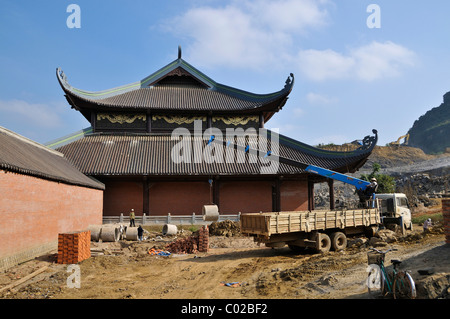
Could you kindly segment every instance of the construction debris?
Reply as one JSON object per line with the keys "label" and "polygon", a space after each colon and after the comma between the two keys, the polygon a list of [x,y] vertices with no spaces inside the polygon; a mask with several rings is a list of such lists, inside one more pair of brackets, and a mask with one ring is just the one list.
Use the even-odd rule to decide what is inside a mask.
{"label": "construction debris", "polygon": [[198,252],[207,252],[209,249],[209,231],[208,226],[203,226],[199,231],[195,232],[192,236],[184,238],[179,239],[173,242],[166,246],[166,249],[172,253],[183,253],[190,254]]}
{"label": "construction debris", "polygon": [[151,248],[148,252],[148,254],[154,256],[152,255],[165,256],[170,256],[171,254],[170,252],[166,251],[164,251],[160,249]]}
{"label": "construction debris", "polygon": [[226,221],[218,222],[213,222],[209,227],[209,231],[210,235],[215,236],[223,236],[230,237],[240,235],[240,229],[239,222],[234,222],[230,220],[224,220]]}

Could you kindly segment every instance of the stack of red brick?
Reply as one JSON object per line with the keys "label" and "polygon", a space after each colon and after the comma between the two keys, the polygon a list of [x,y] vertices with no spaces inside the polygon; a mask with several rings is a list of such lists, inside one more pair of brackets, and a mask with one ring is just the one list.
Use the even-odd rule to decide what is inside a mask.
{"label": "stack of red brick", "polygon": [[447,244],[450,244],[450,199],[443,199],[442,202],[442,206],[444,222],[444,230]]}
{"label": "stack of red brick", "polygon": [[198,250],[201,252],[208,252],[209,248],[209,230],[208,226],[203,226],[199,231],[198,239],[199,241],[198,246]]}
{"label": "stack of red brick", "polygon": [[173,242],[166,246],[167,250],[172,253],[185,253],[189,254],[199,252],[208,252],[209,248],[209,230],[207,226],[203,226],[197,233],[189,237],[185,238],[179,239]]}
{"label": "stack of red brick", "polygon": [[89,230],[87,231],[81,231],[65,233],[58,234],[58,252],[57,263],[62,264],[75,264],[86,259],[90,258],[91,254],[90,249],[91,234]]}

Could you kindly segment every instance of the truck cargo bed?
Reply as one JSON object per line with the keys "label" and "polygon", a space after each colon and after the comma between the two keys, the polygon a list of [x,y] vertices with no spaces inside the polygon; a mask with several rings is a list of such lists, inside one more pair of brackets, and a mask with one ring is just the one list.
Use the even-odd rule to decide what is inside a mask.
{"label": "truck cargo bed", "polygon": [[275,234],[280,234],[294,232],[309,232],[317,230],[335,229],[344,229],[349,227],[368,226],[381,223],[379,210],[375,208],[373,209],[362,209],[339,211],[302,211],[280,212],[257,213],[245,214],[241,215],[241,233],[248,235],[256,235],[260,237],[269,237]]}

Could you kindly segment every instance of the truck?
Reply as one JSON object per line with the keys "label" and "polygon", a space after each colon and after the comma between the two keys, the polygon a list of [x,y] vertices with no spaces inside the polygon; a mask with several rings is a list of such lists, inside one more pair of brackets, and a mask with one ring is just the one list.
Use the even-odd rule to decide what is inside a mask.
{"label": "truck", "polygon": [[[407,228],[412,229],[411,213],[406,196],[400,193],[390,194],[376,194],[377,185],[367,181],[320,167],[296,161],[281,156],[275,155],[268,151],[263,157],[301,168],[307,172],[353,185],[359,197],[362,208],[346,210],[273,212],[242,214],[240,218],[241,233],[252,236],[256,242],[261,243],[273,248],[288,246],[294,250],[300,250],[309,247],[319,252],[326,252],[330,250],[341,250],[347,247],[347,235],[364,234],[370,238],[381,227],[387,227],[393,225],[399,225],[403,234]],[[231,145],[236,149],[245,152],[259,153],[255,150],[251,150],[249,146]],[[213,135],[208,142],[221,143],[230,148],[230,142],[216,141]],[[377,137],[377,131],[373,130],[375,137],[365,137],[365,144],[370,139],[376,143]]]}
{"label": "truck", "polygon": [[380,212],[383,224],[387,225],[392,224],[396,224],[401,227],[402,234],[405,234],[406,230],[413,230],[413,226],[410,206],[406,195],[402,193],[390,193],[388,194],[377,194],[375,195],[378,200],[380,204]]}
{"label": "truck", "polygon": [[324,211],[320,210],[314,211],[272,212],[242,214],[240,220],[241,233],[253,237],[255,242],[262,243],[268,247],[277,248],[287,246],[293,250],[296,251],[309,247],[318,252],[327,252],[331,249],[337,251],[347,248],[347,236],[364,233],[368,236],[372,236],[376,231],[381,223],[381,215],[378,207],[373,208],[336,211]]}

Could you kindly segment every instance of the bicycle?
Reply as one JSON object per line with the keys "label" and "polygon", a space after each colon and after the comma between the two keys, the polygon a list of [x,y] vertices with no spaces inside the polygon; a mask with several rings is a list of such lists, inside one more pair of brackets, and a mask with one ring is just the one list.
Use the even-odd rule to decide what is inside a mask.
{"label": "bicycle", "polygon": [[389,274],[384,265],[384,262],[386,254],[391,251],[395,251],[398,249],[392,248],[383,252],[372,247],[368,253],[369,273],[367,282],[368,286],[369,294],[373,296],[375,292],[380,291],[383,297],[392,294],[395,299],[414,299],[416,296],[416,290],[415,283],[408,271],[399,271],[397,267],[401,264],[401,260],[392,259],[391,262],[393,265],[393,270]]}

